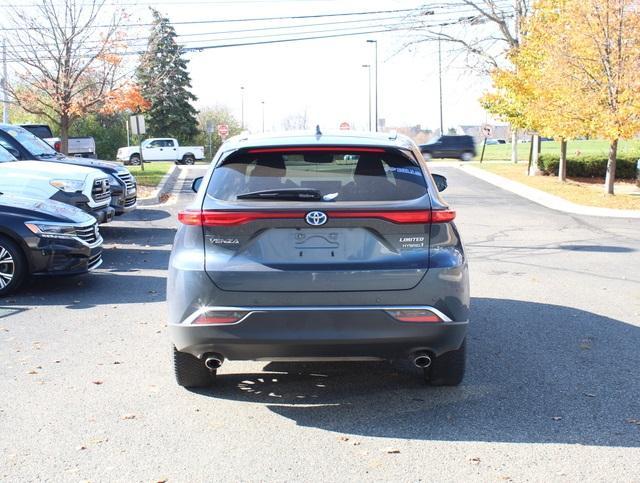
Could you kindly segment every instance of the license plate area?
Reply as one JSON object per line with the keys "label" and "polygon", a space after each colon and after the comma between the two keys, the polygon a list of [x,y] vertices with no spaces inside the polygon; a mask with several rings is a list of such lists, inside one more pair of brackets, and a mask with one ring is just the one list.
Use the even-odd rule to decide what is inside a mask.
{"label": "license plate area", "polygon": [[291,234],[290,247],[296,258],[303,262],[332,259],[337,260],[344,260],[346,256],[344,240],[344,235],[338,231],[329,229],[299,229]]}

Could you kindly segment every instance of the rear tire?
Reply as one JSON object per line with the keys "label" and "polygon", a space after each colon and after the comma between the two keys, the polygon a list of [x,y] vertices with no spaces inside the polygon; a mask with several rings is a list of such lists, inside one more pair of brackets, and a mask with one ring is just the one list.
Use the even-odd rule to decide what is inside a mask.
{"label": "rear tire", "polygon": [[473,153],[471,152],[463,152],[460,158],[463,161],[471,161],[473,158]]}
{"label": "rear tire", "polygon": [[193,355],[183,352],[178,351],[174,345],[173,350],[173,359],[176,382],[182,387],[189,388],[208,387],[212,385],[215,380],[216,375],[216,371],[211,371],[205,367],[204,362]]}
{"label": "rear tire", "polygon": [[141,160],[139,156],[140,155],[132,155],[130,158],[129,163],[132,165],[136,166],[141,164]]}
{"label": "rear tire", "polygon": [[195,159],[193,156],[189,155],[185,155],[182,160],[182,163],[186,165],[192,165],[195,163]]}
{"label": "rear tire", "polygon": [[456,386],[460,384],[464,378],[466,355],[466,338],[459,349],[445,353],[435,359],[430,367],[424,370],[425,381],[432,386]]}
{"label": "rear tire", "polygon": [[6,296],[16,291],[24,281],[28,273],[28,267],[24,256],[18,245],[10,239],[4,236],[0,236],[0,296]]}

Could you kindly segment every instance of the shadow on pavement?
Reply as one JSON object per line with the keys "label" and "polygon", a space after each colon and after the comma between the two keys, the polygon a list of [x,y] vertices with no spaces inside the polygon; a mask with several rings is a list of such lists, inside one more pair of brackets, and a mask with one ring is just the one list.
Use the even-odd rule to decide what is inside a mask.
{"label": "shadow on pavement", "polygon": [[172,215],[169,211],[158,209],[154,209],[143,207],[144,208],[139,208],[129,213],[124,214],[115,218],[114,221],[156,221],[165,219],[171,217]]}
{"label": "shadow on pavement", "polygon": [[468,370],[464,383],[458,388],[431,388],[422,383],[415,369],[404,363],[269,363],[263,372],[255,374],[225,374],[234,364],[228,363],[221,369],[215,388],[199,393],[210,397],[265,404],[270,410],[303,426],[357,435],[427,440],[550,443],[640,447],[640,427],[634,421],[640,420],[640,378],[636,375],[640,362],[640,329],[624,322],[568,307],[512,300],[476,298],[472,301],[473,323],[470,330]]}
{"label": "shadow on pavement", "polygon": [[149,246],[157,246],[172,245],[176,231],[174,228],[140,227],[131,227],[109,226],[107,227],[101,227],[100,230],[106,245],[113,244],[125,244],[123,245],[135,244],[142,247]]}

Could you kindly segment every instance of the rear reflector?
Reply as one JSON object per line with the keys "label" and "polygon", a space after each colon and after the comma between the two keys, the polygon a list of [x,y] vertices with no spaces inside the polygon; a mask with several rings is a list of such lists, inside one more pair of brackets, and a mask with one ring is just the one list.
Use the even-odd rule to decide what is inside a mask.
{"label": "rear reflector", "polygon": [[402,322],[423,323],[435,323],[443,321],[437,314],[425,309],[402,309],[398,310],[387,310],[387,313],[397,320]]}
{"label": "rear reflector", "polygon": [[194,325],[216,325],[233,324],[245,317],[248,312],[236,311],[209,311],[197,317],[192,323]]}
{"label": "rear reflector", "polygon": [[[305,216],[310,210],[300,211],[241,211],[185,210],[178,213],[178,219],[182,224],[198,226],[233,226],[245,224],[253,221],[267,219],[296,219],[303,220]],[[330,211],[326,212],[329,220],[336,219],[376,218],[398,224],[415,224],[444,223],[452,221],[457,214],[452,210],[412,210],[410,211]]]}

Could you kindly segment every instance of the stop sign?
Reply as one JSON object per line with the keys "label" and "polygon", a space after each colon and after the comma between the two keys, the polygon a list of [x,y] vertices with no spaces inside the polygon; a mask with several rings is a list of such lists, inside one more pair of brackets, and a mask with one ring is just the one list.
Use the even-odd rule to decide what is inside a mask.
{"label": "stop sign", "polygon": [[339,127],[341,131],[342,130],[350,130],[350,124],[347,122],[342,122]]}
{"label": "stop sign", "polygon": [[228,125],[224,124],[221,124],[217,126],[217,128],[218,134],[222,137],[226,137],[229,133],[229,129]]}

